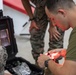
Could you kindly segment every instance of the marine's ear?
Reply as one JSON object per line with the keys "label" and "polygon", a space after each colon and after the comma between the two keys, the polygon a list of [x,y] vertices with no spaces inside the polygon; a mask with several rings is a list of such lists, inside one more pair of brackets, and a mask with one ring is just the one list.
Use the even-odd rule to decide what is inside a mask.
{"label": "marine's ear", "polygon": [[45,12],[48,17],[49,19],[50,17],[50,13],[46,6],[45,7]]}

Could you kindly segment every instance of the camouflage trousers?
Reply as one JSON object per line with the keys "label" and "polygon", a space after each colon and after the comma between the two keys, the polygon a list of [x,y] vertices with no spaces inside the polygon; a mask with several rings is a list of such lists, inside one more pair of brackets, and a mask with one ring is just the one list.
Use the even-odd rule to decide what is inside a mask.
{"label": "camouflage trousers", "polygon": [[[30,34],[31,34],[30,40],[32,49],[32,53],[33,57],[35,60],[36,62],[37,60],[37,59],[41,52],[42,54],[44,51],[44,40],[45,34],[47,29],[48,23],[47,17],[45,13],[44,8],[41,8],[41,6],[38,10],[38,7],[35,12],[36,23],[39,29],[35,29],[35,28],[31,30]],[[58,41],[54,39],[55,40],[50,40],[50,36],[49,39],[49,46],[48,50],[59,48],[63,48],[63,42],[64,32],[58,28],[56,29],[60,32],[58,33],[61,33],[61,36],[59,37],[61,37]]]}
{"label": "camouflage trousers", "polygon": [[0,49],[0,75],[4,75],[4,67],[6,63],[7,58],[7,54],[5,50],[1,48]]}

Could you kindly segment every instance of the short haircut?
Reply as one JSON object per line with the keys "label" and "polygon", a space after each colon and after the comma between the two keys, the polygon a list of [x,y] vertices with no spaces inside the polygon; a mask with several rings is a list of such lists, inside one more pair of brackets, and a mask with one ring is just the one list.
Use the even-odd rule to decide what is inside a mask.
{"label": "short haircut", "polygon": [[61,8],[66,9],[72,8],[75,4],[73,0],[46,0],[46,5],[45,5],[48,9],[50,11],[56,13],[57,9]]}

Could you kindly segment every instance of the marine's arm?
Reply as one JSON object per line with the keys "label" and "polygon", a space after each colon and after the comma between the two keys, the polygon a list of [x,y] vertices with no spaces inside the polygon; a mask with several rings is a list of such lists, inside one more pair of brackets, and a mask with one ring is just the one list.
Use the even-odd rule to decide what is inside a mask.
{"label": "marine's arm", "polygon": [[30,31],[34,28],[38,29],[38,28],[34,19],[34,17],[32,11],[31,6],[29,2],[29,0],[21,0],[23,5],[27,12],[30,18],[31,20],[32,18],[30,27],[29,31]]}
{"label": "marine's arm", "polygon": [[21,0],[23,5],[26,10],[28,14],[31,19],[33,18],[33,15],[30,3],[29,4],[29,0]]}
{"label": "marine's arm", "polygon": [[65,60],[64,64],[63,65],[59,65],[57,64],[53,61],[49,61],[48,63],[48,67],[50,70],[50,72],[51,70],[54,75],[76,75],[76,69],[75,71],[76,67],[76,62],[75,61]]}
{"label": "marine's arm", "polygon": [[[56,63],[52,60],[51,60],[49,61],[48,62],[48,67],[51,72],[55,75],[76,75],[76,62],[74,61],[69,60],[65,60],[64,64],[62,65],[60,65]],[[50,59],[45,55],[44,54],[42,55],[38,58],[38,62],[39,66],[43,68],[44,66],[44,64],[45,60]]]}

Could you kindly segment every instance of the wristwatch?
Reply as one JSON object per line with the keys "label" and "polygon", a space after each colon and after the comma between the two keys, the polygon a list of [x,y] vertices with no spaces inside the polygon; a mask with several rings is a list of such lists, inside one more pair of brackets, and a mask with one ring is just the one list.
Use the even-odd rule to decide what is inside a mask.
{"label": "wristwatch", "polygon": [[35,20],[35,17],[31,18],[30,17],[29,21]]}
{"label": "wristwatch", "polygon": [[48,61],[52,60],[51,59],[47,59],[44,63],[45,67],[48,67]]}

